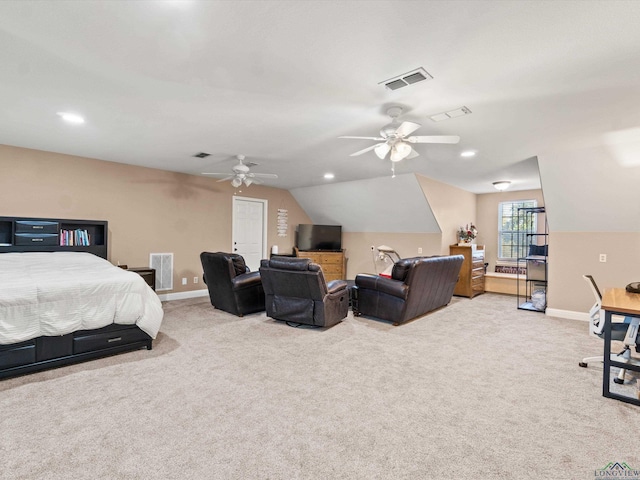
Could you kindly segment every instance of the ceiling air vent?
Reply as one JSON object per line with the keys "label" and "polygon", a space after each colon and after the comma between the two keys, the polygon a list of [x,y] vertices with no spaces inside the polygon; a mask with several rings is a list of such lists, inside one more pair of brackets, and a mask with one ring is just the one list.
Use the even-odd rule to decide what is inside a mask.
{"label": "ceiling air vent", "polygon": [[470,114],[471,113],[470,109],[465,106],[449,111],[430,116],[432,121],[437,122],[452,118],[454,118]]}
{"label": "ceiling air vent", "polygon": [[193,156],[197,158],[205,158],[211,155],[211,154],[205,152],[201,152],[194,155]]}
{"label": "ceiling air vent", "polygon": [[393,78],[384,81],[379,83],[380,84],[391,90],[396,90],[400,88],[408,86],[422,81],[429,80],[433,79],[433,77],[421,67],[414,70]]}

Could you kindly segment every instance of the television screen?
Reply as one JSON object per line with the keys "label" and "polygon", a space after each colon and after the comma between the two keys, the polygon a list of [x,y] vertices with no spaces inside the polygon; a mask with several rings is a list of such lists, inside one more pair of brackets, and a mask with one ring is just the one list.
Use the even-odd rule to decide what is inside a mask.
{"label": "television screen", "polygon": [[299,250],[308,250],[306,251],[321,250],[339,251],[342,249],[341,244],[341,225],[323,225],[299,224],[296,233],[296,245]]}

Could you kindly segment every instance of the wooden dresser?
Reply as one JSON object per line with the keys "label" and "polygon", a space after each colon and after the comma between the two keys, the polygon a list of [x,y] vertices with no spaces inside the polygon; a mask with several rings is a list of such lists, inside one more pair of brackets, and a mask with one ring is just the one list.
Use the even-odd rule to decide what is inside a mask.
{"label": "wooden dresser", "polygon": [[308,258],[321,266],[325,279],[328,282],[334,280],[342,280],[346,279],[346,259],[344,250],[339,252],[331,251],[301,251],[296,248],[294,250],[297,257]]}
{"label": "wooden dresser", "polygon": [[484,283],[484,245],[470,245],[466,246],[450,245],[450,255],[464,255],[464,260],[460,272],[458,281],[454,290],[454,295],[472,298],[477,295],[485,292]]}

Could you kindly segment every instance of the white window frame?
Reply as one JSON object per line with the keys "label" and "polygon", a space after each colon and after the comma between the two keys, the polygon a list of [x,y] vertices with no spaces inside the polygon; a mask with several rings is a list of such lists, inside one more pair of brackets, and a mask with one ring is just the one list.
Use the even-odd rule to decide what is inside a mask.
{"label": "white window frame", "polygon": [[[526,234],[537,233],[537,215],[530,216],[533,223],[529,228],[521,224],[518,229],[518,222],[517,217],[519,208],[537,208],[537,200],[531,199],[524,199],[522,200],[514,200],[499,203],[498,210],[498,236],[497,243],[498,261],[510,263],[516,263],[518,258],[526,255],[528,242]],[[511,205],[511,210],[512,228],[503,230],[503,221],[505,217],[503,210],[505,205]],[[502,248],[508,246],[512,248],[520,248],[520,252],[515,252],[515,255],[506,256]],[[511,243],[503,242],[503,235],[510,235]],[[512,222],[515,217],[515,223]]]}

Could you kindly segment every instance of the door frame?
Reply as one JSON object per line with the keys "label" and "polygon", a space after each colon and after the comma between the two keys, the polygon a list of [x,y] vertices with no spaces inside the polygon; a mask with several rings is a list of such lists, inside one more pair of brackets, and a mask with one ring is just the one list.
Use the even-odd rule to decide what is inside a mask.
{"label": "door frame", "polygon": [[262,251],[261,255],[263,259],[267,259],[267,248],[268,204],[268,200],[250,197],[234,196],[232,198],[232,227],[231,252],[234,252],[235,232],[235,212],[236,200],[256,202],[262,204],[262,244]]}

